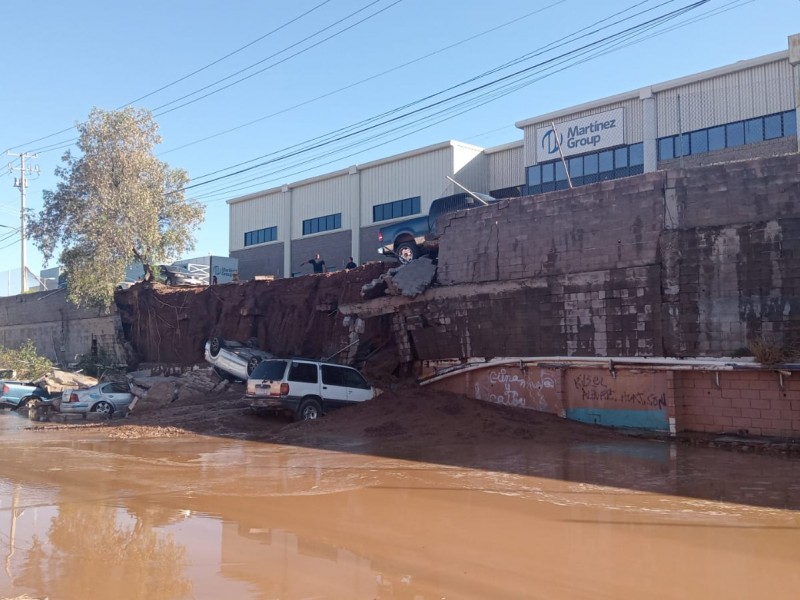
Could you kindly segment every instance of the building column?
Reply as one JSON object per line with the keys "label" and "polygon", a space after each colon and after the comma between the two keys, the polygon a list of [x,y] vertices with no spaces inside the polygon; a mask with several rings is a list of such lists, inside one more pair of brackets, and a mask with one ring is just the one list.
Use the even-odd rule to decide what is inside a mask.
{"label": "building column", "polygon": [[644,172],[653,172],[657,170],[657,136],[658,132],[657,121],[656,101],[650,88],[647,88],[640,91],[640,99],[642,103],[643,125],[643,140]]}
{"label": "building column", "polygon": [[797,137],[797,151],[800,152],[800,117],[800,101],[800,34],[795,34],[788,37],[789,55],[789,61],[792,68],[794,99],[797,129],[796,133]]}
{"label": "building column", "polygon": [[356,264],[361,264],[360,250],[361,210],[361,182],[359,170],[357,166],[351,166],[349,170],[350,200],[350,219],[351,241],[351,254]]}
{"label": "building column", "polygon": [[283,212],[284,218],[281,227],[283,231],[281,236],[284,243],[284,258],[283,275],[285,278],[292,277],[293,268],[292,263],[292,197],[291,188],[287,185],[283,185],[281,192],[281,201],[284,208]]}

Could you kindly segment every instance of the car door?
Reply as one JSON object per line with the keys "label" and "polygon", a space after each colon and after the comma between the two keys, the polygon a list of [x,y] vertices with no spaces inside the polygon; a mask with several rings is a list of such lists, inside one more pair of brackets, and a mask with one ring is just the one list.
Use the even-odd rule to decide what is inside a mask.
{"label": "car door", "polygon": [[341,406],[349,403],[347,388],[345,377],[344,368],[336,365],[321,365],[320,368],[322,375],[322,394],[326,404],[331,407]]}
{"label": "car door", "polygon": [[343,376],[346,384],[348,402],[362,402],[374,398],[374,389],[364,378],[358,371],[352,368],[344,368]]}
{"label": "car door", "polygon": [[102,400],[109,402],[115,409],[121,409],[127,407],[132,398],[129,385],[123,382],[111,382],[100,387],[100,397],[93,400],[92,404]]}

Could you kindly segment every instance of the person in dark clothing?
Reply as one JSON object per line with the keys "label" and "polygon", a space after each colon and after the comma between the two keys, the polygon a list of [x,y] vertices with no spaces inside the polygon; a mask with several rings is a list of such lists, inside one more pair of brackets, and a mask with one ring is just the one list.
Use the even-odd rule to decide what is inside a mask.
{"label": "person in dark clothing", "polygon": [[300,264],[302,265],[308,264],[312,265],[314,273],[322,273],[326,272],[325,261],[321,257],[321,256],[318,252],[314,258],[308,260]]}
{"label": "person in dark clothing", "polygon": [[357,265],[354,261],[353,257],[351,256],[345,266],[346,271],[347,270],[354,269],[358,266]]}

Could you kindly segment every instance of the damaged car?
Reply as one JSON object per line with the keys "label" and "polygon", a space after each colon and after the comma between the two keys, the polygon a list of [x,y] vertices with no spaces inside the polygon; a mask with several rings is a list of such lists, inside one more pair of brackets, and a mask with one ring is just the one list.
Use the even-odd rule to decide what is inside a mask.
{"label": "damaged car", "polygon": [[63,413],[81,414],[86,418],[87,413],[96,413],[110,417],[115,413],[131,411],[135,402],[135,398],[128,381],[118,381],[116,382],[105,382],[83,389],[68,388],[63,390],[58,410]]}
{"label": "damaged car", "polygon": [[256,347],[254,343],[246,344],[237,341],[227,340],[219,336],[214,336],[205,343],[205,360],[212,365],[215,371],[221,378],[230,380],[234,379],[246,381],[255,368],[264,360],[274,357],[270,354]]}
{"label": "damaged car", "polygon": [[356,404],[372,399],[381,392],[370,385],[358,370],[349,366],[301,358],[265,360],[258,365],[247,380],[246,397],[251,401],[250,406],[254,411],[271,410],[286,412],[292,415],[295,420],[315,420],[332,409]]}

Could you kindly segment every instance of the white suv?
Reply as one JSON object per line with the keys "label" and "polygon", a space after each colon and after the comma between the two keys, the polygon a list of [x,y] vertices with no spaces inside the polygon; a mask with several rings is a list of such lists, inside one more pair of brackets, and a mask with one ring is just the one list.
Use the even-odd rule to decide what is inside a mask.
{"label": "white suv", "polygon": [[269,359],[262,362],[254,369],[247,380],[246,397],[252,400],[251,407],[255,409],[278,409],[288,411],[298,420],[317,419],[330,409],[358,403],[371,399],[376,395],[376,391],[357,370],[351,367],[306,359],[293,358],[291,359]]}

